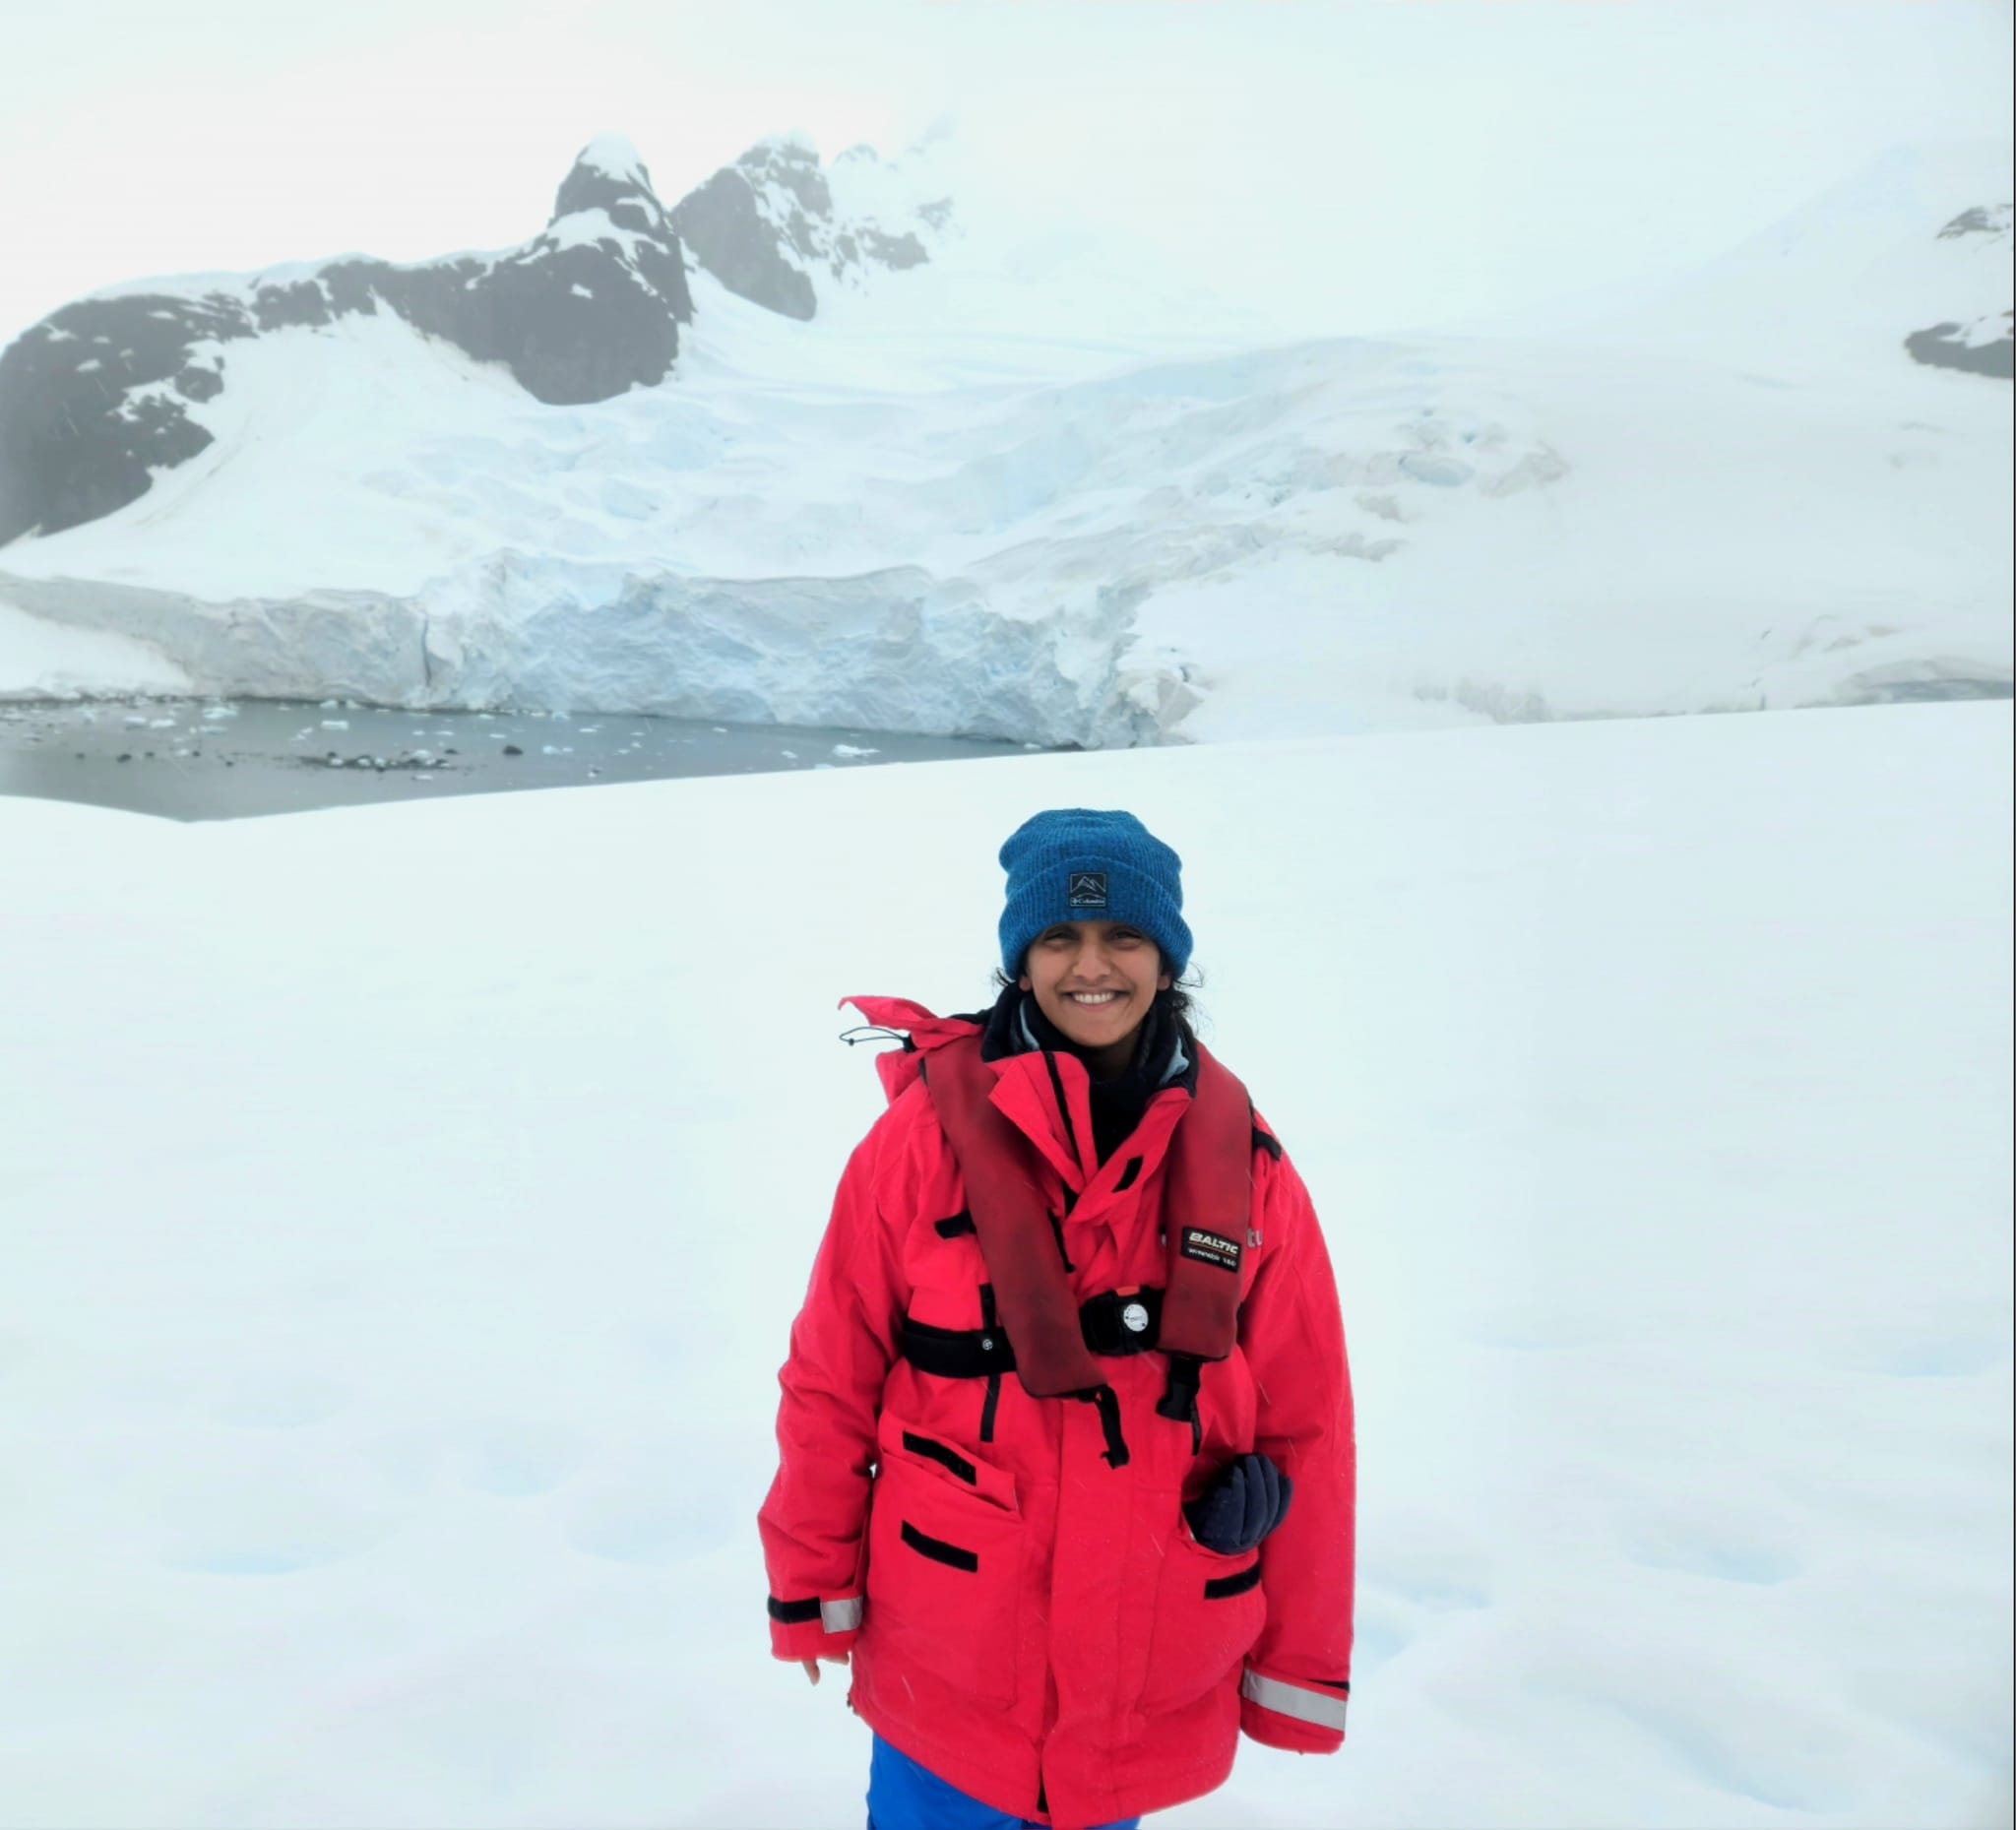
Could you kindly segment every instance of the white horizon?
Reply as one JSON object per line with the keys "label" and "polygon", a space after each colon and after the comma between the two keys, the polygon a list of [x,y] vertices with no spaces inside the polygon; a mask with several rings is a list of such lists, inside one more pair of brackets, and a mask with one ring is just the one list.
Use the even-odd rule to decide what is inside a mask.
{"label": "white horizon", "polygon": [[335,19],[273,21],[229,0],[173,16],[96,3],[12,26],[16,77],[0,119],[1,344],[82,293],[150,277],[251,272],[352,252],[404,263],[515,243],[537,231],[575,153],[604,132],[634,141],[667,204],[766,136],[803,134],[828,158],[864,141],[888,155],[950,121],[970,187],[963,205],[1085,234],[1123,234],[1147,278],[1180,279],[1254,310],[1347,334],[1449,321],[1676,270],[1721,253],[1903,141],[2010,139],[2009,14],[1975,0],[1755,8],[1350,5],[951,6],[865,0],[846,13],[773,0],[723,18],[709,8],[600,0],[566,14],[439,0],[417,9],[369,0]]}

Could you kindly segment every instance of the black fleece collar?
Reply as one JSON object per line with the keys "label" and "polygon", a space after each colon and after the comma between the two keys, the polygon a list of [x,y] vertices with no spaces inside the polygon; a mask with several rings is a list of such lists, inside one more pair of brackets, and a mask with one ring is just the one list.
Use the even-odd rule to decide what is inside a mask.
{"label": "black fleece collar", "polygon": [[[1183,1020],[1169,1008],[1167,993],[1159,991],[1141,1028],[1134,1060],[1122,1074],[1106,1080],[1091,1078],[1090,1095],[1098,1160],[1102,1164],[1135,1129],[1151,1098],[1166,1086],[1181,1086],[1195,1095],[1199,1061],[1194,1039]],[[981,1059],[989,1061],[1037,1049],[1084,1056],[1084,1052],[1044,1016],[1035,996],[1010,984],[982,1019]]]}

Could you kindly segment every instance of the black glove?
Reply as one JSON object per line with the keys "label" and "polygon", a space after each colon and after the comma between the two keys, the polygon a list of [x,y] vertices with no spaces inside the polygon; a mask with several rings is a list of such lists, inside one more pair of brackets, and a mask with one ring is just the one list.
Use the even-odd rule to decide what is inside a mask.
{"label": "black glove", "polygon": [[1289,1512],[1293,1483],[1265,1454],[1253,1452],[1228,1465],[1212,1487],[1182,1508],[1196,1542],[1222,1554],[1239,1554],[1253,1549],[1281,1524]]}

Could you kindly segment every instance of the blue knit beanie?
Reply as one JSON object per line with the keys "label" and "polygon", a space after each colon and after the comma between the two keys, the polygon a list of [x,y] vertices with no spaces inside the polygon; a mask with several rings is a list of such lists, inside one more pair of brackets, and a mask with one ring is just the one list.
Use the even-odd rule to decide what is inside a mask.
{"label": "blue knit beanie", "polygon": [[1181,915],[1180,858],[1174,851],[1154,837],[1136,817],[1126,812],[1076,808],[1042,811],[1024,823],[1004,844],[998,857],[1008,875],[1006,903],[999,925],[1003,969],[1011,978],[1019,975],[1029,943],[1051,925],[1073,921],[1107,921],[1132,925],[1156,940],[1165,970],[1179,977],[1189,961],[1193,937]]}

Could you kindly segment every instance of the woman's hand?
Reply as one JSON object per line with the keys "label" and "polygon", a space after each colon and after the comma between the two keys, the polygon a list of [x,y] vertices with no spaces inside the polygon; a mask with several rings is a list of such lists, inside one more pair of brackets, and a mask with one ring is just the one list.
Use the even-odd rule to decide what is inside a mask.
{"label": "woman's hand", "polygon": [[1294,1483],[1263,1453],[1252,1451],[1228,1466],[1211,1488],[1184,1507],[1194,1540],[1209,1549],[1224,1554],[1244,1554],[1265,1540],[1287,1517]]}
{"label": "woman's hand", "polygon": [[[816,1686],[820,1680],[820,1672],[818,1667],[822,1659],[807,1659],[800,1662],[809,1681]],[[823,1662],[845,1667],[849,1664],[849,1653],[844,1652],[834,1655],[822,1655]]]}

